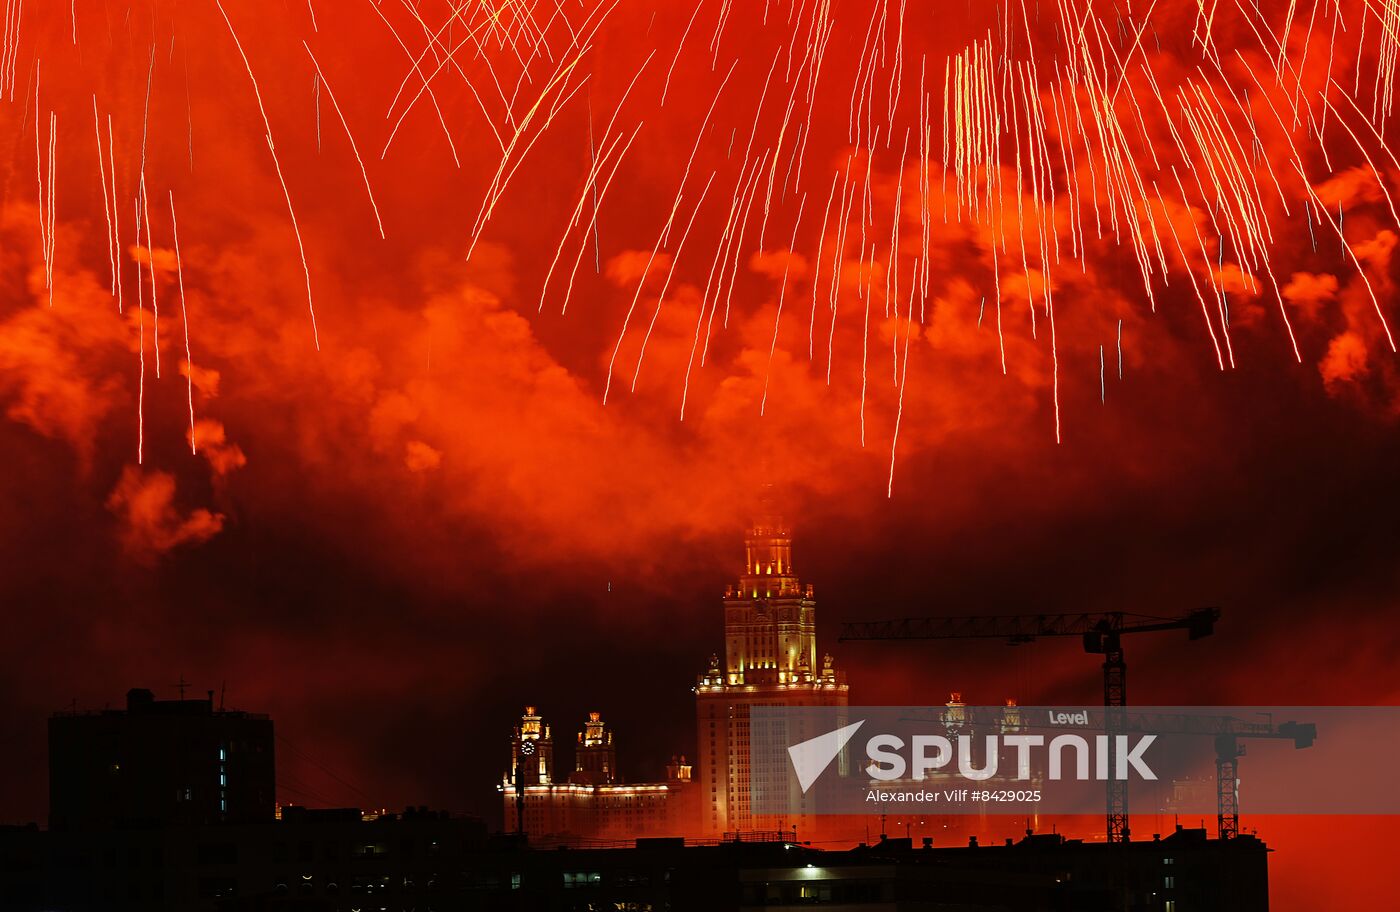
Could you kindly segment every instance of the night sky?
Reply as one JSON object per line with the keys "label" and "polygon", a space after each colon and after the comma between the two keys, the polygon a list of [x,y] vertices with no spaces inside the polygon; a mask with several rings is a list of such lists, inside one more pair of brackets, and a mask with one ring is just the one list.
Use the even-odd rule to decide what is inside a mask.
{"label": "night sky", "polygon": [[[1117,610],[1166,615],[1215,604],[1225,612],[1212,639],[1153,636],[1129,642],[1129,701],[1140,704],[1395,704],[1400,584],[1400,365],[1387,334],[1396,309],[1399,165],[1366,124],[1396,139],[1385,103],[1387,30],[1356,1],[1291,24],[1277,81],[1284,10],[1221,10],[1208,28],[1185,1],[1093,15],[1087,52],[1122,96],[1114,105],[1147,199],[1110,195],[1087,89],[1079,96],[1085,131],[1056,126],[1071,54],[1055,4],[950,6],[856,0],[688,5],[500,2],[497,25],[438,0],[418,5],[315,2],[200,2],[78,2],[76,28],[66,4],[26,3],[0,106],[0,595],[6,622],[0,677],[0,822],[45,818],[45,717],[59,708],[119,705],[131,686],[174,697],[177,680],[276,719],[283,803],[443,807],[497,819],[510,727],[529,702],[567,743],[592,709],[614,726],[624,776],[647,780],[694,743],[693,678],[722,647],[721,592],[741,573],[742,533],[767,482],[793,525],[797,573],[817,588],[820,647],[849,672],[852,704],[943,702],[956,689],[971,703],[1096,703],[1099,665],[1072,640],[1034,644],[836,644],[840,621],[909,615]],[[956,172],[944,176],[944,76],[970,44],[990,40],[1014,86],[1037,86],[1046,123],[1002,131],[998,193],[1010,229],[960,207]],[[1393,821],[1244,819],[1270,844],[1276,908],[1367,902],[1383,886],[1374,846]],[[590,163],[634,134],[591,224]],[[829,9],[831,30],[810,106],[806,80],[814,9]],[[743,188],[753,188],[731,272],[714,268]],[[1206,110],[1235,136],[1196,146],[1189,122]],[[1151,302],[1129,225],[1154,225],[1146,240]],[[1249,213],[1264,221],[1255,252],[1232,231]],[[1229,160],[1241,165],[1239,184],[1212,185]],[[367,166],[362,174],[331,93]]]}

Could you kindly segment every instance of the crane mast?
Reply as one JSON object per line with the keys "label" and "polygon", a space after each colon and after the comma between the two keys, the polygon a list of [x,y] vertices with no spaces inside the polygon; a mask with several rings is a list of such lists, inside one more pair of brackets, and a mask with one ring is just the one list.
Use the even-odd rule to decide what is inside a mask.
{"label": "crane mast", "polygon": [[[1105,717],[1110,769],[1117,768],[1117,735],[1125,730],[1127,668],[1121,637],[1130,634],[1184,629],[1192,641],[1211,635],[1221,612],[1218,608],[1201,608],[1179,617],[1144,616],[1122,612],[905,618],[881,621],[847,623],[842,626],[841,641],[977,639],[1003,639],[1012,644],[1027,643],[1043,637],[1079,636],[1087,653],[1104,655],[1102,666]],[[1127,780],[1108,777],[1106,791],[1106,830],[1108,842],[1128,842],[1130,838]],[[1231,816],[1237,821],[1233,784],[1231,789]],[[1229,762],[1229,772],[1233,780],[1237,756]],[[1218,779],[1218,796],[1223,803],[1224,784]],[[1221,803],[1221,820],[1226,815]]]}

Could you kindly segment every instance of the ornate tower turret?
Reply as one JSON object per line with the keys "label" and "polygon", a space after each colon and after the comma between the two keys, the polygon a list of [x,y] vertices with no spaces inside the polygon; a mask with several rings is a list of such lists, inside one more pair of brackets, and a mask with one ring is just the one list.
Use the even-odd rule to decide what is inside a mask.
{"label": "ornate tower turret", "polygon": [[617,782],[616,754],[612,741],[612,732],[608,731],[598,712],[590,712],[583,731],[578,733],[575,771],[569,778],[570,782],[593,785]]}
{"label": "ornate tower turret", "polygon": [[814,587],[800,583],[793,565],[790,527],[772,506],[771,498],[765,493],[761,507],[745,537],[745,565],[737,586],[728,587],[724,598],[726,646],[724,683],[731,685],[758,684],[798,684],[814,682],[813,671],[817,666]]}
{"label": "ornate tower turret", "polygon": [[510,785],[548,785],[552,783],[553,767],[553,746],[550,728],[537,713],[535,706],[527,706],[521,718],[521,723],[515,728],[511,743],[511,765],[506,774],[506,782]]}

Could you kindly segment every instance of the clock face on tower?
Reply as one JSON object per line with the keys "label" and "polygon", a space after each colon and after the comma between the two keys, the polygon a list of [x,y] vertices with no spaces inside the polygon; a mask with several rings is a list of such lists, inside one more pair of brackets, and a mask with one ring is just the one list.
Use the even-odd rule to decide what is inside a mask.
{"label": "clock face on tower", "polygon": [[536,747],[534,741],[523,741],[520,747],[520,752],[522,755],[529,756],[534,754]]}

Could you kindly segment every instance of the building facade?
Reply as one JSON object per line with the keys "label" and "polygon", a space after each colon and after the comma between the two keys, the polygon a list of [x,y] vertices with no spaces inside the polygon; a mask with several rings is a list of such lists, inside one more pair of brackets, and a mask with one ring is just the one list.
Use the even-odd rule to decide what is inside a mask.
{"label": "building facade", "polygon": [[750,810],[750,713],[754,706],[847,707],[849,686],[829,654],[819,654],[816,632],[816,605],[813,585],[802,583],[794,568],[790,527],[776,511],[766,508],[749,529],[745,539],[745,564],[737,584],[727,587],[723,600],[725,652],[712,656],[707,670],[698,677],[696,686],[698,783],[701,809],[700,832],[711,835],[787,829],[786,821],[759,819]]}
{"label": "building facade", "polygon": [[49,719],[50,828],[58,830],[160,825],[202,825],[220,823],[254,823],[272,821],[276,808],[273,722],[266,716],[215,707],[212,691],[206,699],[156,700],[150,690],[139,688],[128,691],[126,708],[57,713]]}
{"label": "building facade", "polygon": [[652,836],[681,836],[693,832],[698,809],[689,765],[683,757],[673,757],[664,782],[625,783],[620,777],[612,734],[598,712],[589,713],[575,744],[573,770],[564,777],[559,776],[551,730],[533,706],[527,706],[511,738],[511,763],[500,784],[506,830],[522,832],[535,840],[621,840]]}

